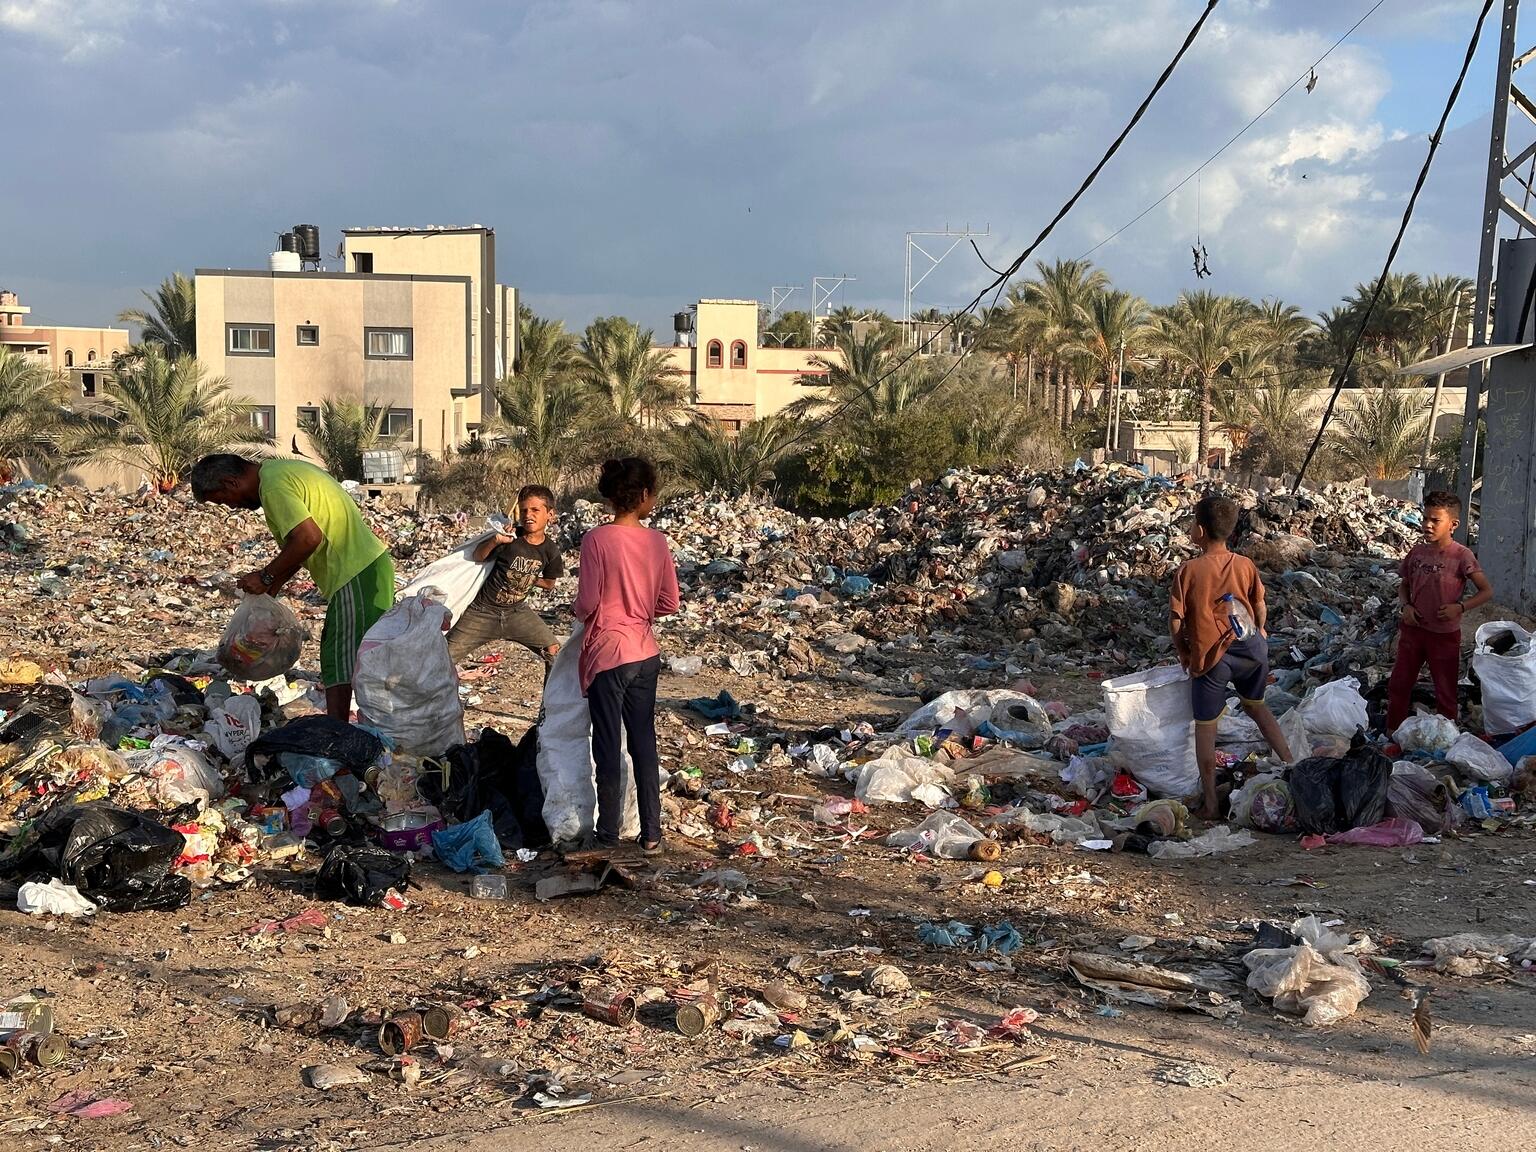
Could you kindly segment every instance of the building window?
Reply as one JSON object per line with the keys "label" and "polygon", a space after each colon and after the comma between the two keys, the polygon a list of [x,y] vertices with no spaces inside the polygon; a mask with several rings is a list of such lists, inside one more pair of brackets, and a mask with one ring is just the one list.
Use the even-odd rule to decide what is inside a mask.
{"label": "building window", "polygon": [[319,346],[319,327],[314,325],[299,325],[297,329],[297,337],[296,341],[299,346]]}
{"label": "building window", "polygon": [[96,377],[95,373],[83,373],[81,377],[82,395],[85,398],[92,398],[96,396]]}
{"label": "building window", "polygon": [[717,340],[710,340],[707,346],[707,367],[712,368],[721,368],[723,361],[723,351],[721,342]]}
{"label": "building window", "polygon": [[354,271],[358,273],[372,273],[374,269],[372,253],[359,252],[353,254],[354,266]]}
{"label": "building window", "polygon": [[320,410],[319,406],[299,406],[297,410],[297,424],[300,430],[305,430],[319,425]]}
{"label": "building window", "polygon": [[87,356],[87,363],[94,363],[96,359],[96,353],[94,349],[88,351]]}
{"label": "building window", "polygon": [[64,366],[67,368],[74,366],[74,359],[72,350],[66,348],[64,355]]}
{"label": "building window", "polygon": [[392,408],[386,412],[381,427],[381,437],[411,441],[413,430],[413,410],[408,408]]}
{"label": "building window", "polygon": [[248,409],[252,426],[260,432],[269,440],[275,439],[275,406],[253,406]]}
{"label": "building window", "polygon": [[731,348],[731,365],[733,369],[745,368],[747,364],[747,354],[746,347],[743,341],[733,341]]}
{"label": "building window", "polygon": [[226,324],[228,354],[236,355],[273,356],[274,325]]}
{"label": "building window", "polygon": [[365,328],[365,359],[391,359],[410,360],[412,356],[412,328]]}

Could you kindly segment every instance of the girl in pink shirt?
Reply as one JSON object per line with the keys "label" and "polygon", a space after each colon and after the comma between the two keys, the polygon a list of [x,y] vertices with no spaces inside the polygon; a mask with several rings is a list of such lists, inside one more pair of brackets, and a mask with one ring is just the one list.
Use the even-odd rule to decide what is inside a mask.
{"label": "girl in pink shirt", "polygon": [[589,704],[598,801],[596,831],[599,844],[618,843],[622,792],[621,725],[634,771],[643,852],[650,855],[661,852],[659,761],[655,728],[655,702],[661,654],[652,630],[653,620],[677,611],[679,596],[675,565],[664,535],[640,523],[656,509],[657,471],[647,459],[634,457],[604,462],[597,487],[614,510],[614,520],[587,533],[581,542],[578,593],[572,610],[585,626],[578,664],[580,682]]}

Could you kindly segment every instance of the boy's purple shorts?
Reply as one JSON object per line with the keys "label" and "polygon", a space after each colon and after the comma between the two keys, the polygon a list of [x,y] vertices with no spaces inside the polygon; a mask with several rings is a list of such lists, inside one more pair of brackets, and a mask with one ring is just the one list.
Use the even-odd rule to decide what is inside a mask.
{"label": "boy's purple shorts", "polygon": [[1219,662],[1209,671],[1191,680],[1193,712],[1196,723],[1208,724],[1216,722],[1224,712],[1229,691],[1233,689],[1244,702],[1262,702],[1269,673],[1267,640],[1255,634],[1242,641],[1234,642]]}

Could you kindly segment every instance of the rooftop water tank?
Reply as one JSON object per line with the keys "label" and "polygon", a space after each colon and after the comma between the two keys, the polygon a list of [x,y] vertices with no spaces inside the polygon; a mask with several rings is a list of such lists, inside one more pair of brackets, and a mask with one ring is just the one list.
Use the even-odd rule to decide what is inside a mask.
{"label": "rooftop water tank", "polygon": [[318,226],[310,224],[300,224],[294,226],[293,233],[297,242],[299,257],[304,261],[317,262],[321,259],[320,246],[320,234]]}
{"label": "rooftop water tank", "polygon": [[273,251],[269,256],[269,270],[273,272],[299,272],[301,268],[301,260],[298,252],[286,250]]}
{"label": "rooftop water tank", "polygon": [[291,252],[297,254],[299,250],[297,239],[292,231],[280,233],[278,250],[285,252]]}

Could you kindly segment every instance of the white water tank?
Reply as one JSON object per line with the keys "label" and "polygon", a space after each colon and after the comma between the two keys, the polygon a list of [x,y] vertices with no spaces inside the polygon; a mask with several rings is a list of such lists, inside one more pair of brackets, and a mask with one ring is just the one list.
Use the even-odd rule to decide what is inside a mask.
{"label": "white water tank", "polygon": [[301,258],[297,252],[287,251],[275,251],[269,254],[269,270],[273,272],[291,272],[298,273],[301,269]]}

